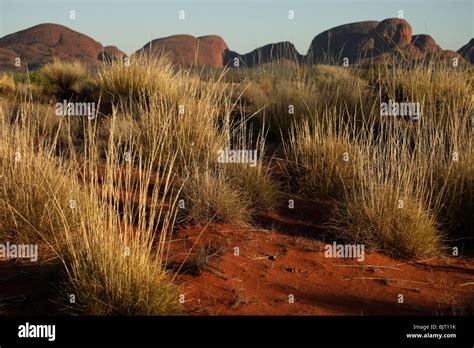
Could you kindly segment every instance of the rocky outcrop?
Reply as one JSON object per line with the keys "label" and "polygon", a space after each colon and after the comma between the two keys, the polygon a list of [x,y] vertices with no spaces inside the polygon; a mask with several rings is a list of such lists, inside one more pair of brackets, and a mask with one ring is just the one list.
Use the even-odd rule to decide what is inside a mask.
{"label": "rocky outcrop", "polygon": [[166,55],[177,65],[187,67],[193,66],[206,67],[224,67],[224,58],[228,49],[227,45],[221,37],[214,35],[196,37],[189,35],[176,35],[154,40],[148,43],[141,49],[136,52],[136,54],[150,54],[158,56]]}
{"label": "rocky outcrop", "polygon": [[[467,61],[458,53],[442,49],[429,34],[412,35],[412,27],[405,19],[391,18],[380,22],[369,21],[347,24],[330,29],[318,35],[313,39],[306,60],[311,63],[327,63],[342,64],[346,58],[349,64],[392,63],[396,61],[416,62],[426,59],[437,59],[452,63],[453,58],[458,58],[459,63],[463,64]],[[468,44],[461,51],[470,59]]]}
{"label": "rocky outcrop", "polygon": [[302,62],[303,56],[298,52],[293,44],[289,42],[280,42],[266,45],[258,48],[244,55],[240,55],[235,52],[229,53],[226,56],[226,65],[235,66],[235,57],[239,58],[242,66],[249,67],[275,62]]}
{"label": "rocky outcrop", "polygon": [[392,18],[381,21],[378,25],[369,35],[374,38],[374,44],[375,54],[379,53],[388,52],[394,49],[406,47],[411,44],[412,32],[411,26],[405,19]]}
{"label": "rocky outcrop", "polygon": [[468,61],[472,64],[474,64],[474,38],[473,38],[465,45],[460,48],[457,52]]}
{"label": "rocky outcrop", "polygon": [[20,57],[21,61],[20,69],[33,69],[43,65],[54,58],[66,60],[79,60],[86,63],[96,63],[100,60],[100,55],[104,50],[102,44],[87,36],[64,26],[56,24],[41,24],[0,38],[0,63],[2,68],[9,69],[15,69],[15,59]]}
{"label": "rocky outcrop", "polygon": [[[308,61],[315,63],[321,62],[334,63],[339,63],[346,57],[351,64],[361,60],[368,61],[372,60],[377,56],[387,56],[383,54],[389,52],[399,54],[402,50],[406,54],[412,52],[415,56],[419,53],[417,49],[411,48],[407,50],[406,48],[411,46],[412,33],[412,29],[409,23],[405,19],[391,18],[381,22],[373,21],[367,21],[348,24],[336,27],[328,30],[318,35],[313,39],[308,54]],[[374,60],[380,60],[378,57]]]}
{"label": "rocky outcrop", "polygon": [[325,31],[319,34],[312,40],[307,56],[307,61],[311,63],[328,62],[339,62],[344,58],[348,58],[351,63],[358,59],[366,57],[374,48],[374,38],[371,34],[380,23],[376,21],[364,21],[342,25]]}
{"label": "rocky outcrop", "polygon": [[[175,35],[151,41],[135,53],[140,54],[165,55],[177,66],[188,67],[192,66],[218,68],[226,66],[233,67],[249,67],[276,62],[340,64],[346,60],[349,64],[387,62],[393,62],[399,59],[406,61],[419,61],[425,59],[439,59],[451,63],[455,57],[462,64],[474,61],[474,38],[457,52],[442,49],[431,36],[426,34],[412,35],[412,28],[405,19],[391,18],[381,21],[366,21],[341,25],[318,34],[312,41],[306,56],[301,55],[291,42],[281,42],[265,45],[245,54],[240,54],[229,49],[226,43],[220,36],[214,35],[196,37],[189,35]],[[125,54],[114,46],[106,46],[85,35],[58,24],[41,24],[0,38],[0,69],[31,69],[39,67],[55,58],[66,60],[78,60],[86,63],[111,62],[124,59]],[[21,61],[20,68],[15,65],[19,57]]]}
{"label": "rocky outcrop", "polygon": [[122,51],[115,46],[108,46],[103,48],[103,49],[99,54],[98,59],[101,61],[108,62],[110,63],[116,61],[123,61],[126,56]]}
{"label": "rocky outcrop", "polygon": [[429,35],[424,34],[421,34],[417,35],[413,35],[411,40],[413,45],[421,51],[421,52],[426,53],[436,53],[442,51],[441,47],[437,44],[435,40]]}

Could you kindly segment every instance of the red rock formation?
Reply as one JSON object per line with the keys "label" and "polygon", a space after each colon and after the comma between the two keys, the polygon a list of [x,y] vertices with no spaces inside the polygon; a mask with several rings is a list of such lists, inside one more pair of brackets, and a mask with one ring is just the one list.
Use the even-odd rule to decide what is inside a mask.
{"label": "red rock formation", "polygon": [[108,46],[103,48],[103,51],[99,53],[98,59],[102,61],[109,62],[118,61],[122,61],[126,55],[119,49],[115,46]]}
{"label": "red rock formation", "polygon": [[[457,52],[443,51],[429,35],[412,35],[412,29],[409,23],[403,19],[392,18],[381,21],[366,21],[342,25],[325,31],[314,38],[306,57],[300,55],[291,42],[282,42],[263,46],[249,53],[242,55],[228,49],[227,45],[221,37],[213,35],[196,38],[190,35],[176,35],[153,40],[136,53],[160,55],[168,55],[175,64],[187,67],[191,66],[212,67],[235,66],[236,61],[242,66],[250,67],[259,64],[264,64],[276,61],[283,61],[317,63],[341,63],[344,58],[349,58],[349,63],[393,61],[400,58],[409,62],[431,57],[448,61],[458,57],[461,63],[465,62],[465,58],[472,63],[474,59],[474,38]],[[107,62],[123,59],[125,54],[116,47],[112,46],[105,47],[91,38],[61,25],[53,24],[42,24],[0,38],[0,69],[15,69],[15,58],[21,58],[22,68],[36,68],[55,58],[70,60],[78,60],[88,63]]]}
{"label": "red rock formation", "polygon": [[100,53],[105,49],[100,43],[85,35],[58,24],[41,24],[0,38],[0,61],[3,67],[9,69],[15,68],[14,62],[14,58],[19,57],[22,61],[22,68],[35,68],[40,66],[55,58],[69,60],[78,60],[88,63],[97,63]]}
{"label": "red rock formation", "polygon": [[407,46],[411,43],[412,31],[411,25],[407,21],[403,19],[393,18],[392,18],[381,21],[379,24],[371,34],[374,38],[375,42],[375,50],[378,52],[386,52],[391,50],[395,48],[399,48]]}
{"label": "red rock formation", "polygon": [[391,51],[387,52],[400,61],[404,61],[407,62],[411,61],[415,61],[423,59],[425,55],[425,53],[423,52],[417,47],[411,44],[400,47],[394,47]]}
{"label": "red rock formation", "polygon": [[413,35],[412,38],[412,44],[422,52],[425,53],[433,53],[441,51],[442,49],[430,35],[422,34],[418,34],[420,35]]}
{"label": "red rock formation", "polygon": [[474,64],[474,38],[473,38],[465,45],[460,48],[457,52],[460,54],[468,61],[472,64]]}
{"label": "red rock formation", "polygon": [[[311,63],[332,63],[341,64],[344,58],[349,58],[349,64],[390,63],[400,61],[409,62],[420,61],[426,58],[449,61],[458,57],[461,64],[466,61],[454,52],[442,50],[430,35],[412,35],[412,29],[409,23],[404,19],[392,18],[378,22],[370,21],[347,24],[330,29],[316,36],[312,42],[306,60]],[[468,59],[472,59],[472,52],[467,44],[462,51]]]}
{"label": "red rock formation", "polygon": [[307,61],[312,63],[323,62],[337,62],[346,56],[352,64],[357,59],[365,57],[374,47],[374,40],[371,34],[375,28],[380,24],[376,21],[365,21],[342,25],[325,31],[317,35],[313,40],[310,46],[307,57]]}
{"label": "red rock formation", "polygon": [[228,49],[227,45],[221,37],[214,35],[204,36],[196,38],[190,35],[176,35],[154,40],[148,43],[141,49],[135,53],[141,54],[168,55],[173,62],[178,65],[187,67],[191,66],[210,67],[224,67],[224,57]]}
{"label": "red rock formation", "polygon": [[258,48],[246,54],[241,56],[242,61],[244,66],[250,67],[263,64],[279,61],[300,62],[302,61],[302,57],[291,42],[280,42],[266,45]]}
{"label": "red rock formation", "polygon": [[13,51],[6,48],[4,48],[0,47],[0,70],[2,69],[6,69],[6,67],[10,66],[14,66],[16,56],[18,55]]}

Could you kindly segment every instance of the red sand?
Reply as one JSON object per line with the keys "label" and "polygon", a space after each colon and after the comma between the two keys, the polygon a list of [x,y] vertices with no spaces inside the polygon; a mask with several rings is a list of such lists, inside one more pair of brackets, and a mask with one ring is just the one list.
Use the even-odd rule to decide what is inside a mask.
{"label": "red sand", "polygon": [[[210,225],[206,227],[185,227],[175,233],[170,244],[168,264],[184,296],[184,306],[186,311],[194,315],[403,315],[472,314],[474,310],[474,259],[465,257],[412,261],[395,260],[378,253],[366,253],[363,264],[354,259],[326,258],[323,251],[325,243],[332,243],[323,224],[330,211],[334,206],[330,203],[318,203],[294,197],[298,210],[285,209],[280,213],[260,213],[256,220],[261,226],[270,226],[271,230],[229,225]],[[48,299],[49,292],[61,265],[53,261],[41,262],[39,266],[29,263],[0,260],[0,281],[3,285],[0,291],[15,308],[14,314],[49,314],[53,308]],[[201,262],[202,273],[196,270],[190,273],[196,257],[206,246],[212,255],[207,261]],[[403,303],[399,303],[399,294],[403,295]]]}
{"label": "red sand", "polygon": [[[185,308],[195,315],[391,315],[472,314],[473,285],[459,286],[474,280],[474,267],[472,259],[455,259],[407,263],[375,253],[367,255],[363,264],[351,259],[326,258],[323,252],[324,243],[305,238],[290,236],[271,231],[244,229],[233,226],[211,226],[202,235],[202,229],[190,228],[180,231],[177,238],[188,237],[186,241],[176,241],[172,251],[189,252],[195,240],[201,234],[191,253],[210,243],[216,249],[223,248],[224,255],[211,258],[204,272],[199,275],[181,274],[177,280],[185,296]],[[234,247],[240,248],[240,256],[234,256]],[[399,294],[403,295],[405,303],[398,303]],[[294,303],[289,303],[290,294],[294,295]],[[267,256],[277,256],[273,262]],[[180,255],[178,263],[184,260]]]}

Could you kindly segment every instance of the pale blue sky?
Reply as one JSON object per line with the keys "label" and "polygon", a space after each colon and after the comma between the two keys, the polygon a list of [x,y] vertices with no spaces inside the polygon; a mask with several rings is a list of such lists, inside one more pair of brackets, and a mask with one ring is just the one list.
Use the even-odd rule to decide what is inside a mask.
{"label": "pale blue sky", "polygon": [[[215,34],[222,36],[230,48],[240,53],[247,53],[255,48],[271,42],[292,41],[300,52],[306,54],[311,41],[317,34],[329,28],[347,23],[365,20],[381,20],[398,15],[398,10],[404,10],[404,17],[412,24],[414,34],[429,33],[445,49],[457,50],[474,36],[474,0],[219,0],[173,0],[95,0],[0,0],[0,37],[44,22],[61,24],[90,36],[104,45],[115,45],[129,54],[153,39],[175,34],[189,34],[197,36]],[[180,9],[185,10],[186,20],[180,20],[177,15]],[[76,20],[69,19],[69,10],[76,10]],[[293,10],[296,16],[292,21],[288,19],[288,10]]]}

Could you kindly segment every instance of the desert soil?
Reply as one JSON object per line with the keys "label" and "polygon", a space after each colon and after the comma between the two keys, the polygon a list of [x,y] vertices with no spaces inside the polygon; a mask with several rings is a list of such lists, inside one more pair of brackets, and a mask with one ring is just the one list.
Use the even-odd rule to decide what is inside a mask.
{"label": "desert soil", "polygon": [[[355,259],[326,258],[323,246],[334,241],[327,233],[324,223],[335,205],[329,202],[315,202],[292,196],[295,201],[295,209],[283,208],[277,213],[260,213],[256,218],[258,228],[216,224],[202,226],[184,227],[176,231],[169,242],[168,265],[170,276],[174,276],[182,294],[180,298],[186,312],[192,315],[393,315],[472,314],[474,299],[474,257],[447,257],[425,260],[396,260],[376,252],[366,252],[364,261],[360,262]],[[52,254],[42,251],[43,259],[38,263],[15,260],[0,260],[1,293],[7,298],[11,314],[43,315],[54,311],[54,303],[48,300],[54,290],[53,284],[57,279],[61,266]]]}

